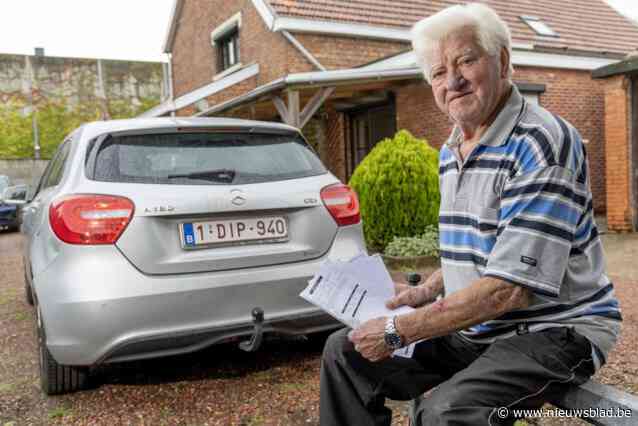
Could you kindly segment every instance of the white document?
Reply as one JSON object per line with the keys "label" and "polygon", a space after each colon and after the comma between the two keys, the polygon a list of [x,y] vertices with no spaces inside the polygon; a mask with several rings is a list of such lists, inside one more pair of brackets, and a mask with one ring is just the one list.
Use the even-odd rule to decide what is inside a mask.
{"label": "white document", "polygon": [[[361,254],[346,262],[340,262],[327,260],[321,266],[319,270],[308,283],[307,287],[300,293],[300,297],[321,308],[338,320],[352,328],[356,328],[361,324],[373,318],[394,316],[412,312],[413,308],[404,306],[394,310],[388,309],[384,304],[395,295],[393,282],[379,255],[369,256]],[[414,343],[394,352],[395,355],[411,358],[413,353]]]}

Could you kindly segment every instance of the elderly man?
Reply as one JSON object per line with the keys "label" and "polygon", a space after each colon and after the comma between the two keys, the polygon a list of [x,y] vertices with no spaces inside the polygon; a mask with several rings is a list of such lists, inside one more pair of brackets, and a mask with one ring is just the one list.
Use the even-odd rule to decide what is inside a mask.
{"label": "elderly man", "polygon": [[[397,295],[387,303],[391,309],[405,304],[417,308],[410,314],[372,320],[351,331],[343,330],[332,335],[325,345],[321,374],[321,425],[390,425],[391,411],[384,406],[385,397],[405,401],[436,387],[419,408],[419,421],[425,425],[512,424],[515,408],[536,408],[574,384],[583,383],[603,364],[619,333],[621,317],[613,287],[604,272],[603,254],[594,219],[585,150],[578,132],[565,120],[536,105],[526,102],[511,82],[511,36],[505,23],[486,5],[472,4],[452,7],[417,23],[412,31],[415,53],[433,92],[436,104],[455,123],[454,131],[440,153],[441,210],[440,219],[441,268],[415,289],[396,283]],[[411,359],[390,356],[393,350],[418,341]],[[445,298],[436,299],[445,290]]]}

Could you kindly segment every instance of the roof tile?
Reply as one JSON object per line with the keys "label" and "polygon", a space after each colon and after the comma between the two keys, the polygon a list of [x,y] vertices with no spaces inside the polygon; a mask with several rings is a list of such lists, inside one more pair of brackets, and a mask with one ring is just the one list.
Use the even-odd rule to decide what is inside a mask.
{"label": "roof tile", "polygon": [[[618,13],[602,0],[485,0],[508,24],[512,32],[513,41],[519,43],[532,44],[539,48],[558,49],[569,49],[600,53],[605,52],[625,54],[638,48],[638,27],[629,20]],[[433,14],[448,6],[466,2],[448,0],[267,0],[279,16],[283,16],[325,21],[332,21],[386,27],[407,29],[420,19]],[[530,15],[538,17],[555,31],[560,37],[551,37],[539,36],[521,20],[520,15]]]}

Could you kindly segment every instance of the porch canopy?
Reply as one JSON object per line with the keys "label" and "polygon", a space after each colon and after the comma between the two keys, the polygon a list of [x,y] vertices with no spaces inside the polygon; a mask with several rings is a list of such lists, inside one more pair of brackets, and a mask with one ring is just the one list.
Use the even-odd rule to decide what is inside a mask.
{"label": "porch canopy", "polygon": [[221,115],[244,116],[252,119],[270,120],[279,116],[282,122],[298,128],[303,128],[326,100],[330,100],[337,109],[343,109],[380,102],[386,99],[386,90],[402,82],[423,79],[420,69],[413,67],[394,69],[371,69],[367,68],[312,72],[292,74],[269,83],[244,94],[199,112],[194,116],[206,116]]}

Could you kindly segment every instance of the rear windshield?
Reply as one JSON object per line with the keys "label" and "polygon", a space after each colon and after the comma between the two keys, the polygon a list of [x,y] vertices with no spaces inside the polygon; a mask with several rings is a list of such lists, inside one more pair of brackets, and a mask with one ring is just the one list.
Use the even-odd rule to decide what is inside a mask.
{"label": "rear windshield", "polygon": [[99,143],[91,144],[86,158],[87,175],[90,179],[107,182],[191,185],[230,185],[256,183],[301,178],[324,174],[326,170],[315,153],[302,138],[297,135],[198,133],[144,135],[109,137]]}

